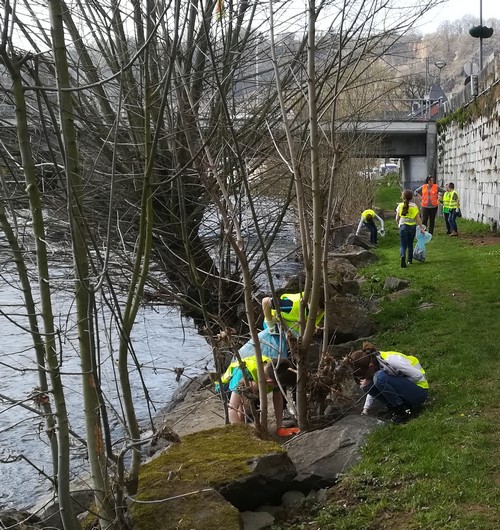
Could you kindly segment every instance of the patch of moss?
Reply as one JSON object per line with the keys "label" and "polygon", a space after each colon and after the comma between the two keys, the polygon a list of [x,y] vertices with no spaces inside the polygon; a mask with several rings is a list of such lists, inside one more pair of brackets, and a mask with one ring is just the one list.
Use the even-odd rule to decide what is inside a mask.
{"label": "patch of moss", "polygon": [[130,514],[137,530],[190,529],[219,530],[222,526],[227,529],[239,529],[240,521],[238,511],[216,491],[218,486],[250,474],[249,461],[257,456],[285,451],[277,442],[260,439],[254,427],[243,424],[220,427],[185,436],[180,443],[172,446],[167,451],[148,463],[142,466],[139,479],[139,490],[130,507]]}

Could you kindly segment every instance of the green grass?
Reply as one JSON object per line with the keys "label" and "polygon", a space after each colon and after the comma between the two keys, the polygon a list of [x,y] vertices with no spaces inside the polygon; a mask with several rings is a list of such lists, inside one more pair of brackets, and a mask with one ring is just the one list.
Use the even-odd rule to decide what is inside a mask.
{"label": "green grass", "polygon": [[401,189],[397,184],[397,180],[399,179],[399,175],[395,175],[389,174],[381,180],[378,187],[374,206],[383,210],[395,210],[397,205],[401,200]]}
{"label": "green grass", "polygon": [[[383,294],[382,286],[386,276],[396,276],[410,280],[413,294],[396,301],[384,301],[377,318],[379,329],[374,342],[378,347],[416,355],[426,370],[430,382],[431,398],[423,414],[403,426],[386,425],[372,433],[364,449],[361,463],[348,472],[337,488],[332,488],[329,502],[318,512],[300,517],[292,524],[274,528],[349,530],[375,529],[480,530],[496,530],[500,528],[500,361],[500,238],[479,245],[489,232],[488,227],[459,219],[460,238],[446,237],[443,218],[437,218],[434,238],[427,246],[428,254],[426,263],[415,263],[406,269],[399,268],[398,232],[394,221],[386,221],[386,238],[381,238],[377,251],[380,261],[362,271],[366,278],[365,295],[376,296]],[[387,204],[400,190],[382,187],[376,205]]]}

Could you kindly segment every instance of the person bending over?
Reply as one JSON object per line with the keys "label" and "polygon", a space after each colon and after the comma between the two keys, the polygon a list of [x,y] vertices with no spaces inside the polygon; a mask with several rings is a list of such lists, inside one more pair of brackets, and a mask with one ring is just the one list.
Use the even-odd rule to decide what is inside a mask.
{"label": "person bending over", "polygon": [[360,220],[356,232],[356,236],[359,236],[362,228],[367,228],[370,233],[370,243],[377,245],[377,227],[375,223],[375,219],[379,222],[380,226],[380,232],[382,236],[385,232],[384,225],[384,221],[376,214],[374,210],[370,209],[367,209],[362,212]]}
{"label": "person bending over", "polygon": [[353,369],[353,377],[366,395],[363,413],[367,415],[375,400],[385,404],[391,413],[391,422],[396,423],[404,423],[412,418],[412,408],[414,412],[427,401],[429,385],[424,370],[416,357],[393,351],[378,351],[372,343],[365,343],[362,350],[356,351],[350,354],[349,359]]}
{"label": "person bending over", "polygon": [[[286,429],[282,428],[283,416],[283,398],[280,388],[296,386],[296,372],[291,363],[288,359],[273,359],[263,356],[264,369],[266,380],[267,392],[272,392],[273,403],[276,420],[277,435],[283,436],[298,433],[300,429]],[[228,384],[231,392],[229,403],[229,423],[243,423],[246,417],[245,402],[243,397],[245,385],[241,366],[239,361],[233,361],[221,378],[222,384]],[[242,358],[246,377],[249,384],[249,390],[254,397],[258,396],[258,378],[257,361],[255,356]]]}

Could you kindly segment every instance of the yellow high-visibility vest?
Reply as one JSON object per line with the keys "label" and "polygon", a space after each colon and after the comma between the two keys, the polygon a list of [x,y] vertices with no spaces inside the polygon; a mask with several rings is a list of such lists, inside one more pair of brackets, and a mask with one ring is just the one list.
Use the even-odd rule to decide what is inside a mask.
{"label": "yellow high-visibility vest", "polygon": [[424,380],[414,383],[418,386],[425,389],[429,389],[429,385],[425,375],[425,371],[420,364],[418,358],[409,355],[405,355],[399,352],[390,351],[386,352],[379,352],[380,356],[383,360],[388,360],[392,356],[398,356],[406,358],[410,363],[414,367],[420,370],[421,374],[424,376]]}

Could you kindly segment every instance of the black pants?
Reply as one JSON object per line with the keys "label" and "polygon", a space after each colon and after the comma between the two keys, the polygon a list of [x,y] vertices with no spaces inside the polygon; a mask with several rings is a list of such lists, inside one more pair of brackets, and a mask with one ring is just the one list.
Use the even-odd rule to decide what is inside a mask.
{"label": "black pants", "polygon": [[438,208],[437,206],[432,208],[422,207],[422,223],[426,226],[429,233],[433,234],[434,229],[435,225],[435,220]]}
{"label": "black pants", "polygon": [[364,222],[365,227],[367,227],[370,232],[370,243],[375,244],[377,244],[377,228],[375,222],[372,220],[368,221]]}

